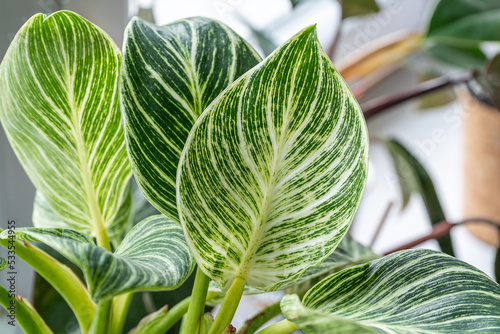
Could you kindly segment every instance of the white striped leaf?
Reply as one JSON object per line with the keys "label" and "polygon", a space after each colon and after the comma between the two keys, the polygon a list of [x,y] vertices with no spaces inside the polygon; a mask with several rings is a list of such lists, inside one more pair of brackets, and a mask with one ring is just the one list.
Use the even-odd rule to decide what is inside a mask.
{"label": "white striped leaf", "polygon": [[[107,229],[108,234],[112,243],[118,245],[126,234],[129,232],[132,227],[144,219],[148,217],[159,213],[144,197],[135,182],[131,182],[129,187],[127,187],[123,195],[124,197],[116,214],[113,221]],[[50,206],[43,193],[37,191],[35,197],[33,208],[33,226],[41,228],[65,228],[66,224],[62,220]]]}
{"label": "white striped leaf", "polygon": [[190,134],[180,160],[177,181],[177,198],[181,221],[189,244],[201,269],[226,292],[235,277],[243,278],[253,287],[265,290],[276,290],[303,274],[309,267],[317,265],[332,253],[347,231],[361,198],[366,177],[368,151],[366,126],[360,109],[352,94],[322,49],[317,39],[315,27],[308,27],[279,48],[264,61],[245,74],[218,96],[197,121]]}
{"label": "white striped leaf", "polygon": [[165,26],[157,26],[137,18],[132,19],[125,32],[120,94],[128,152],[136,180],[147,199],[163,213],[175,221],[179,220],[176,205],[175,182],[179,157],[192,126],[204,109],[232,82],[261,60],[257,53],[240,37],[224,24],[207,18],[196,17],[177,21]]}
{"label": "white striped leaf", "polygon": [[63,221],[65,226],[76,230],[88,232],[103,226],[109,227],[115,219],[131,171],[127,158],[120,118],[118,95],[118,80],[121,55],[119,50],[110,38],[99,28],[75,13],[60,11],[48,16],[41,14],[34,15],[20,30],[11,44],[0,68],[0,117],[10,142],[24,168],[37,190],[41,191],[52,208]]}
{"label": "white striped leaf", "polygon": [[393,254],[366,264],[344,270],[323,280],[307,292],[301,303],[297,295],[288,295],[283,298],[281,305],[283,315],[298,326],[307,334],[341,333],[346,334],[378,333],[399,334],[470,333],[500,333],[500,286],[485,274],[470,265],[443,253],[429,250],[407,250]]}
{"label": "white striped leaf", "polygon": [[[131,229],[130,221],[134,219],[134,211],[132,199],[132,195],[130,187],[127,187],[122,195],[122,199],[117,212],[112,221],[107,225],[107,233],[110,240],[120,241],[124,233]],[[68,226],[64,221],[50,205],[48,201],[41,191],[37,191],[34,199],[32,220],[34,227],[45,228],[65,228]]]}
{"label": "white striped leaf", "polygon": [[[86,235],[73,230],[61,229],[20,228],[16,230],[16,237],[21,240],[36,241],[45,243],[56,250],[75,264],[83,271],[91,296],[96,302],[105,299],[127,292],[143,290],[171,290],[177,288],[186,280],[193,270],[195,262],[185,241],[182,229],[175,223],[162,215],[158,215],[147,218],[134,227],[127,235],[114,253],[95,245]],[[0,234],[0,238],[5,238],[9,235],[5,231]]]}

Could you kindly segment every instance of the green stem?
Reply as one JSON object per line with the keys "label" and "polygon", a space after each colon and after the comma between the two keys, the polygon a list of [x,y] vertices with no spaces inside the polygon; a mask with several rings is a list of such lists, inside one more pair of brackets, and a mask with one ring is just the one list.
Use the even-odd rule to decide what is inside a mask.
{"label": "green stem", "polygon": [[268,321],[281,313],[280,302],[275,303],[270,305],[254,316],[250,319],[246,321],[242,328],[238,332],[238,334],[252,334],[256,332],[260,327]]}
{"label": "green stem", "polygon": [[299,330],[299,327],[294,324],[286,319],[283,320],[278,322],[265,328],[257,333],[258,334],[289,334],[297,330]]}
{"label": "green stem", "polygon": [[[191,297],[187,297],[170,309],[165,307],[149,315],[142,319],[138,326],[131,331],[130,334],[162,334],[166,332],[186,314],[190,305]],[[220,293],[208,292],[206,302],[216,297]]]}
{"label": "green stem", "polygon": [[127,293],[118,296],[114,298],[113,302],[112,313],[112,317],[111,328],[110,333],[117,334],[121,334],[123,329],[128,310],[134,293]]}
{"label": "green stem", "polygon": [[233,282],[222,302],[221,307],[218,312],[216,316],[215,320],[210,330],[209,334],[219,334],[224,331],[231,322],[235,313],[241,298],[245,285],[245,280],[241,278],[237,277]]}
{"label": "green stem", "polygon": [[187,313],[185,323],[182,329],[182,334],[188,334],[197,333],[198,329],[199,322],[201,317],[204,312],[205,304],[210,278],[204,274],[198,265],[194,284],[192,292],[191,299]]}
{"label": "green stem", "polygon": [[[75,314],[82,333],[85,333],[89,327],[95,309],[95,305],[92,301],[88,291],[76,274],[68,267],[64,265],[38,248],[26,242],[23,243],[16,241],[15,246],[16,256],[22,259],[44,278],[64,299]],[[6,239],[0,240],[0,244],[8,250],[11,245]]]}
{"label": "green stem", "polygon": [[100,301],[97,305],[91,325],[87,334],[108,334],[111,321],[113,301],[111,298],[110,300]]}
{"label": "green stem", "polygon": [[98,225],[95,230],[96,236],[97,245],[106,249],[111,252],[111,248],[109,240],[106,229],[103,225]]}

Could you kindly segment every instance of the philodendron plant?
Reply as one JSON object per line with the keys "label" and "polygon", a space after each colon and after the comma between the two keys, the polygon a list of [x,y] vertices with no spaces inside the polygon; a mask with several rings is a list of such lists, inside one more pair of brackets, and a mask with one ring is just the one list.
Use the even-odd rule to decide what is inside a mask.
{"label": "philodendron plant", "polygon": [[[271,305],[250,319],[238,333],[254,333],[264,322],[281,313],[286,318],[264,329],[259,333],[290,333],[299,329],[306,333],[498,333],[500,329],[500,287],[486,275],[470,265],[442,253],[428,250],[407,250],[381,258],[346,235],[362,196],[367,172],[368,137],[363,115],[351,92],[320,47],[314,25],[302,30],[263,61],[247,42],[222,23],[207,18],[190,18],[159,27],[135,18],[126,28],[123,54],[103,31],[75,13],[63,11],[48,15],[35,15],[19,30],[0,67],[0,117],[9,141],[37,190],[32,228],[9,229],[0,234],[2,245],[10,250],[10,264],[1,260],[2,267],[15,265],[13,254],[29,263],[66,301],[76,317],[82,333],[121,333],[133,292],[179,288],[198,264],[192,295],[178,304],[161,308],[138,323],[131,333],[163,333],[184,317],[182,334],[215,334],[235,332],[231,322],[242,295],[282,290],[286,293],[280,304]],[[28,301],[1,288],[0,303],[7,308],[16,305],[16,320],[27,333],[52,333]],[[129,180],[132,174],[146,199],[162,213],[137,221],[137,206]],[[30,242],[45,243],[80,268],[86,281],[84,285],[74,272]],[[222,303],[215,319],[204,313],[205,305]]]}

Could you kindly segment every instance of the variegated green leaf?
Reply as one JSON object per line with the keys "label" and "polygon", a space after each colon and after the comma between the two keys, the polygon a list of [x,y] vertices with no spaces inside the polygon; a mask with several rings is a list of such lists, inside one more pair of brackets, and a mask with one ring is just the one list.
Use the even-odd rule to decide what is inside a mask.
{"label": "variegated green leaf", "polygon": [[[131,227],[130,220],[133,220],[132,195],[130,188],[128,186],[125,190],[120,206],[113,220],[106,229],[108,235],[111,240],[120,240],[125,231],[129,231]],[[49,203],[41,191],[37,191],[35,197],[33,208],[33,226],[40,228],[60,228],[64,229],[68,226],[51,207]]]}
{"label": "variegated green leaf", "polygon": [[455,258],[439,252],[428,250],[408,250],[398,252],[366,264],[344,270],[323,280],[306,293],[301,303],[297,295],[288,295],[283,298],[281,305],[283,314],[306,334],[341,333],[346,334],[376,333],[421,334],[446,333],[500,333],[500,286],[476,268]]}
{"label": "variegated green leaf", "polygon": [[136,180],[148,200],[163,213],[178,222],[175,194],[175,183],[178,161],[185,142],[192,126],[203,110],[232,82],[260,61],[258,54],[241,38],[229,28],[220,22],[204,18],[197,17],[178,21],[165,26],[157,26],[136,18],[132,19],[125,32],[120,94],[128,152]]}
{"label": "variegated green leaf", "polygon": [[[135,225],[144,219],[148,217],[159,213],[144,197],[134,181],[132,180],[129,187],[127,187],[123,195],[124,196],[117,213],[113,221],[107,229],[107,232],[113,244],[119,244],[123,238],[131,229]],[[33,211],[33,223],[35,227],[44,228],[65,228],[66,226],[62,220],[50,206],[44,195],[37,190],[34,202]]]}
{"label": "variegated green leaf", "polygon": [[[16,229],[16,238],[20,240],[45,243],[50,246],[56,249],[54,240],[59,240],[57,239],[72,241],[79,243],[89,244],[94,245],[93,240],[87,235],[74,230],[67,229],[61,228],[45,228],[29,227],[27,228],[20,228]],[[8,235],[4,230],[0,235],[0,238],[6,239]]]}
{"label": "variegated green leaf", "polygon": [[[109,298],[125,292],[144,290],[170,290],[178,287],[185,281],[192,271],[195,263],[184,238],[182,230],[176,223],[161,215],[157,215],[145,219],[131,230],[114,253],[96,245],[85,235],[76,231],[58,229],[18,228],[15,235],[19,239],[42,242],[50,246],[74,263],[83,271],[92,298],[96,301]],[[6,233],[1,232],[0,238],[8,237]]]}
{"label": "variegated green leaf", "polygon": [[265,290],[276,290],[303,274],[310,267],[318,264],[331,254],[345,234],[360,201],[365,182],[367,166],[367,133],[362,113],[352,94],[322,49],[317,39],[315,27],[308,27],[279,48],[264,61],[241,77],[218,96],[197,121],[190,134],[180,160],[177,181],[177,198],[181,221],[189,244],[201,269],[226,291],[237,276],[253,287]]}
{"label": "variegated green leaf", "polygon": [[130,174],[120,118],[118,95],[118,79],[121,55],[119,50],[110,38],[100,29],[77,14],[65,10],[49,15],[37,14],[27,21],[18,33],[9,48],[0,68],[0,116],[8,138],[29,177],[67,227],[81,231],[101,230],[111,224],[115,218]]}
{"label": "variegated green leaf", "polygon": [[[281,288],[285,290],[285,292],[290,294],[294,293],[301,294],[305,293],[308,289],[324,278],[331,274],[352,266],[367,262],[379,257],[368,248],[357,242],[348,235],[346,235],[334,252],[319,265],[308,268],[304,274]],[[209,292],[215,292],[220,294],[205,304],[212,306],[221,303],[225,295],[215,281],[211,281],[209,287]],[[245,285],[243,293],[245,295],[260,294],[265,292],[265,291]]]}

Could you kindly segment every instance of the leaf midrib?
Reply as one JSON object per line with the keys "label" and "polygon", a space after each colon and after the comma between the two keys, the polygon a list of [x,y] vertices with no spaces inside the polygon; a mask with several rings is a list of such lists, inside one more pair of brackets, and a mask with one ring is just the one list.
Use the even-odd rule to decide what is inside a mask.
{"label": "leaf midrib", "polygon": [[[90,210],[91,219],[91,223],[94,227],[94,231],[97,236],[103,232],[106,233],[105,223],[98,203],[90,169],[87,152],[81,131],[81,127],[80,120],[82,108],[77,108],[74,97],[74,75],[68,73],[67,77],[68,89],[68,99],[71,109],[71,118],[74,128],[74,134],[77,150],[77,154],[80,164],[81,173],[88,201],[88,205]],[[103,246],[108,249],[110,245],[101,245],[98,246]],[[94,69],[92,66],[92,77]]]}
{"label": "leaf midrib", "polygon": [[262,201],[261,214],[256,223],[257,228],[254,231],[250,237],[248,249],[243,255],[239,269],[245,268],[243,273],[237,273],[236,276],[246,280],[246,268],[248,267],[248,263],[252,260],[260,244],[261,238],[262,240],[263,228],[271,211],[271,204],[275,197],[277,181],[275,176],[281,165],[286,155],[283,148],[286,141],[284,138],[288,130],[289,120],[288,116],[292,103],[291,99],[292,99],[295,87],[295,80],[298,70],[298,66],[296,66],[293,71],[291,83],[291,88],[289,93],[289,97],[286,110],[283,111],[283,121],[281,128],[279,139],[276,144],[276,148],[270,180],[267,190]]}

